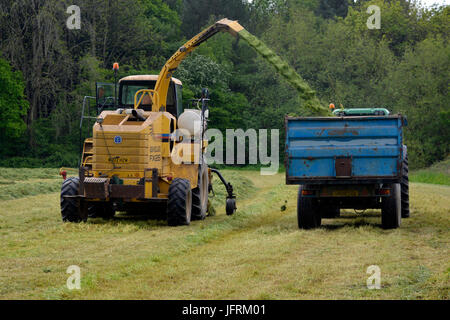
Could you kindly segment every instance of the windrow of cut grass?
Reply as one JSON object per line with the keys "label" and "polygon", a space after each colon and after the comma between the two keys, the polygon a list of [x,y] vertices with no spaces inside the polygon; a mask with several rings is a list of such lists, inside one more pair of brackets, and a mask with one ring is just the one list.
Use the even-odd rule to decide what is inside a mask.
{"label": "windrow of cut grass", "polygon": [[[111,220],[89,219],[87,223],[72,224],[61,222],[59,207],[59,192],[0,202],[0,299],[16,299],[449,299],[449,255],[450,205],[448,196],[450,187],[436,185],[411,183],[411,218],[403,220],[401,228],[393,230],[383,230],[380,225],[380,212],[374,209],[361,214],[346,209],[338,219],[324,219],[321,228],[314,230],[298,230],[296,220],[297,187],[285,185],[283,173],[272,176],[261,176],[258,172],[225,170],[223,174],[236,188],[238,212],[230,217],[225,215],[224,201],[225,191],[216,178],[214,184],[217,197],[211,199],[218,214],[201,221],[193,221],[190,226],[168,227],[165,221],[149,220],[145,217],[130,217],[121,213]],[[81,290],[67,290],[67,269],[71,264],[81,267]],[[366,268],[375,264],[381,268],[381,290],[368,290],[366,284],[368,276]]]}
{"label": "windrow of cut grass", "polygon": [[58,192],[61,187],[62,179],[59,175],[59,170],[55,168],[43,168],[37,169],[23,168],[19,169],[11,168],[0,168],[0,200],[4,200],[17,199],[29,196]]}

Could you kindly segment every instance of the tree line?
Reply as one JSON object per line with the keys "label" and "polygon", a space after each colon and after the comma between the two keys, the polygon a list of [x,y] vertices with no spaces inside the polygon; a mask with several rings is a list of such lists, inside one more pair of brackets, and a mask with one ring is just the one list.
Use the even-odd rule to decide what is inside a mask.
{"label": "tree line", "polygon": [[[448,6],[422,7],[414,1],[400,0],[336,0],[332,1],[320,0],[119,0],[0,0],[0,166],[76,166],[78,161],[78,127],[83,96],[94,94],[95,81],[113,82],[112,63],[120,62],[120,76],[135,74],[158,74],[165,61],[188,39],[213,22],[224,17],[237,20],[250,32],[261,39],[289,63],[315,90],[324,105],[332,103],[346,107],[385,107],[393,112],[405,114],[409,120],[405,135],[411,166],[415,168],[427,166],[446,157],[449,153],[450,125],[449,97],[448,93],[450,54],[448,43],[450,19]],[[203,86],[211,90],[211,120],[209,126],[223,130],[227,128],[279,128],[283,140],[284,115],[313,115],[295,91],[245,43],[226,34],[220,34],[205,43],[181,64],[175,75],[183,81],[184,104],[197,95]],[[67,8],[75,3],[81,10],[81,29],[73,30],[66,28]],[[377,5],[381,11],[381,29],[367,29],[368,5]]]}

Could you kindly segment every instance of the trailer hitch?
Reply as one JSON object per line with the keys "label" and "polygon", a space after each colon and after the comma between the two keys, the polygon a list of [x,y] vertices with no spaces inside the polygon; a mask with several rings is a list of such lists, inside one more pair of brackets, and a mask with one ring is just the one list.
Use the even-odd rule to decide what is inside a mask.
{"label": "trailer hitch", "polygon": [[226,214],[229,215],[233,215],[237,209],[236,204],[236,197],[234,194],[233,187],[230,182],[229,184],[217,169],[210,168],[213,173],[217,174],[217,175],[225,187],[228,195],[227,194],[226,203]]}

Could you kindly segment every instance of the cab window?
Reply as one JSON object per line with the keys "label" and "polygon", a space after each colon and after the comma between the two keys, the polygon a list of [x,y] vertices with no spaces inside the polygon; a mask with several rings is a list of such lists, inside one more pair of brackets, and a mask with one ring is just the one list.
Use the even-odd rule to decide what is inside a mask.
{"label": "cab window", "polygon": [[175,85],[176,92],[176,96],[177,112],[177,117],[181,115],[182,114],[184,110],[182,102],[182,86],[180,85]]}
{"label": "cab window", "polygon": [[[122,106],[130,108],[134,106],[134,101],[136,92],[143,89],[154,89],[157,81],[127,81],[121,83],[120,86],[119,98]],[[181,86],[176,85],[171,81],[168,92],[167,96],[166,105],[166,110],[177,118],[179,111],[177,107],[178,103],[178,94],[176,91],[176,87],[180,87],[180,100],[181,98]],[[146,93],[140,105],[140,108],[146,111],[151,111],[152,106],[150,97]]]}

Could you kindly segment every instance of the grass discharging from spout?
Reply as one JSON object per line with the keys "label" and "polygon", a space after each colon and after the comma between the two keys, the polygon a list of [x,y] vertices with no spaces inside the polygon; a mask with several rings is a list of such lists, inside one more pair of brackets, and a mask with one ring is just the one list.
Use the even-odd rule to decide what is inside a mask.
{"label": "grass discharging from spout", "polygon": [[312,90],[305,80],[295,72],[295,70],[291,67],[270,49],[260,40],[245,30],[239,31],[239,36],[251,46],[256,51],[260,54],[262,58],[271,64],[277,71],[281,75],[298,91],[300,96],[305,102],[306,107],[322,115],[329,115],[328,110],[321,103],[317,97],[314,90]]}

